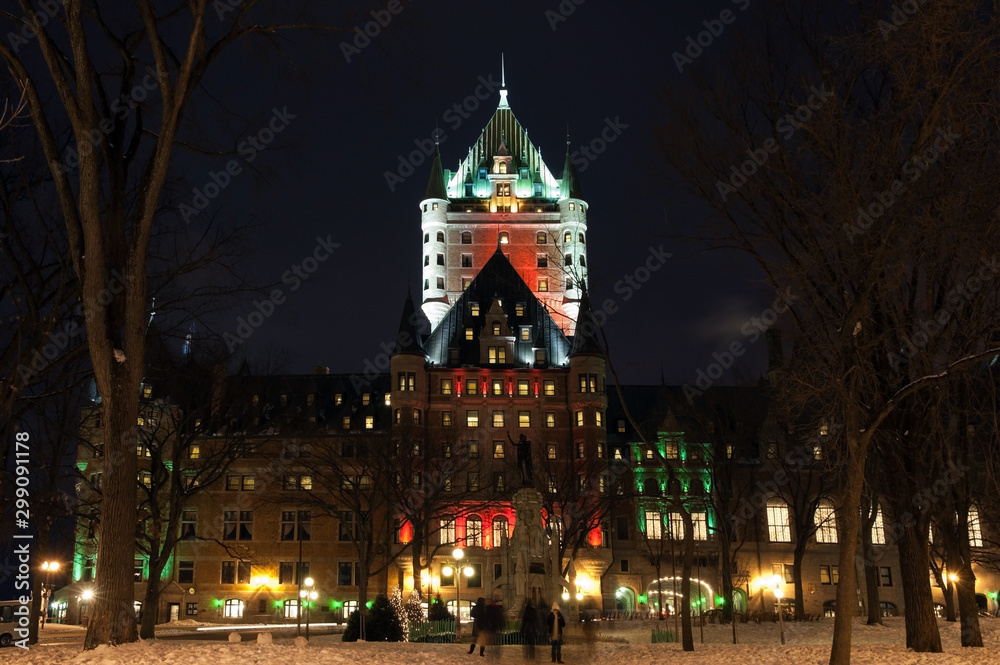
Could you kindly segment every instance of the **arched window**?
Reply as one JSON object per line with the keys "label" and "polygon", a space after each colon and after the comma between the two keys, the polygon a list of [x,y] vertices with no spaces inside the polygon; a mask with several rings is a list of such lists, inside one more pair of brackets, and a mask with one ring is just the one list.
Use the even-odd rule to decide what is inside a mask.
{"label": "arched window", "polygon": [[815,538],[817,543],[834,544],[838,543],[836,517],[833,503],[827,499],[821,499],[818,504],[814,516],[814,522],[816,526]]}
{"label": "arched window", "polygon": [[466,231],[461,233],[461,244],[472,244],[472,232]]}
{"label": "arched window", "polygon": [[509,233],[507,232],[500,232],[499,235],[499,242],[502,244],[508,244],[509,240]]}
{"label": "arched window", "polygon": [[498,516],[493,518],[492,525],[492,544],[495,548],[501,546],[509,536],[509,523],[507,518],[503,516]]}
{"label": "arched window", "polygon": [[242,618],[244,611],[244,601],[237,599],[227,599],[224,604],[224,617],[229,618]]}
{"label": "arched window", "polygon": [[482,520],[479,516],[471,515],[466,520],[466,547],[481,547],[483,544]]}
{"label": "arched window", "polygon": [[767,515],[769,542],[791,542],[791,534],[789,516],[789,510],[786,502],[779,498],[773,498],[768,500],[766,505]]}
{"label": "arched window", "polygon": [[289,619],[294,619],[298,617],[298,613],[299,601],[296,599],[291,599],[283,601],[284,618]]}
{"label": "arched window", "polygon": [[578,234],[579,241],[581,244],[585,244],[585,236],[582,232]]}
{"label": "arched window", "polygon": [[502,174],[506,174],[507,172],[507,164],[505,161],[501,161],[500,163],[499,161],[499,173]]}
{"label": "arched window", "polygon": [[445,236],[443,232],[442,231],[438,231],[436,235],[437,242],[444,242],[445,240]]}
{"label": "arched window", "polygon": [[968,511],[968,523],[969,543],[971,547],[982,547],[984,546],[980,519],[978,509],[975,505],[971,505]]}

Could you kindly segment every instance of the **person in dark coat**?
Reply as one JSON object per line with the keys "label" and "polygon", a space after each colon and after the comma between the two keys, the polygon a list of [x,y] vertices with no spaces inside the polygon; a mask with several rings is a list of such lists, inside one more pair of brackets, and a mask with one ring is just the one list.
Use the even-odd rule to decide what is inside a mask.
{"label": "person in dark coat", "polygon": [[521,633],[523,640],[525,658],[533,659],[535,654],[535,644],[537,640],[537,632],[538,618],[536,609],[529,598],[525,603],[524,609],[522,615]]}
{"label": "person in dark coat", "polygon": [[[472,636],[472,641],[468,654],[474,653],[476,646],[480,643],[479,636],[482,631],[486,605],[484,597],[479,597],[475,605],[470,609],[470,617],[473,621]],[[482,646],[480,655],[484,655]]]}
{"label": "person in dark coat", "polygon": [[566,623],[564,618],[557,603],[553,603],[547,622],[548,633],[552,648],[552,663],[562,663],[561,656],[561,648],[564,637],[564,628]]}
{"label": "person in dark coat", "polygon": [[[495,656],[499,655],[499,636],[503,629],[504,625],[504,615],[501,596],[495,593],[491,602],[486,605],[484,612],[484,618],[483,625],[481,629],[481,640],[484,645],[494,645],[490,652]],[[482,648],[479,655],[484,655]]]}

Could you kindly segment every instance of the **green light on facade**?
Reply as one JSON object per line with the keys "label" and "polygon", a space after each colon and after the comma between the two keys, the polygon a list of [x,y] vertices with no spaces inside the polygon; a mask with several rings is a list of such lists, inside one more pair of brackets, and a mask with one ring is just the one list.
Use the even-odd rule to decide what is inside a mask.
{"label": "green light on facade", "polygon": [[370,609],[372,606],[374,601],[370,600],[366,602],[366,608]]}
{"label": "green light on facade", "polygon": [[222,607],[223,603],[224,602],[220,599],[213,599],[213,606],[219,608],[217,607]]}
{"label": "green light on facade", "polygon": [[639,602],[641,603],[645,603],[647,602],[647,598],[646,594],[641,594],[638,598]]}
{"label": "green light on facade", "polygon": [[164,467],[169,471],[173,471],[173,461],[171,460],[164,460],[163,463]]}
{"label": "green light on facade", "polygon": [[274,604],[275,608],[281,608],[282,606],[282,601],[275,601]]}
{"label": "green light on facade", "polygon": [[336,610],[341,608],[342,604],[338,601],[332,600],[330,604],[331,609]]}
{"label": "green light on facade", "polygon": [[80,461],[82,462],[77,462],[76,466],[80,472],[84,472],[89,464],[85,461]]}
{"label": "green light on facade", "polygon": [[716,595],[715,598],[715,604],[720,607],[725,605],[726,603],[725,598],[721,597],[723,596]]}

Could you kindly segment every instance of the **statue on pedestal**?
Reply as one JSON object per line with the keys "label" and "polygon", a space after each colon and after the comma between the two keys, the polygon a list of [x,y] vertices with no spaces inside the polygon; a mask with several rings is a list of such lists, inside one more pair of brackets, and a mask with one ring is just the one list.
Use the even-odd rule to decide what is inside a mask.
{"label": "statue on pedestal", "polygon": [[518,441],[514,442],[509,432],[507,434],[509,442],[516,447],[518,464],[521,475],[521,486],[529,487],[533,485],[533,478],[531,454],[531,443],[527,438],[525,434],[521,434]]}

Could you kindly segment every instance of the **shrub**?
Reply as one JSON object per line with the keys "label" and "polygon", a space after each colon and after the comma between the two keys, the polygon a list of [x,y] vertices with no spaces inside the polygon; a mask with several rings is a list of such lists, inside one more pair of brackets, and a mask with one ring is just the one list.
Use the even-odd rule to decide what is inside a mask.
{"label": "shrub", "polygon": [[[370,609],[366,612],[365,623],[365,640],[369,642],[384,641],[403,641],[403,629],[398,617],[391,606],[387,596],[380,594],[374,600]],[[343,641],[357,641],[360,637],[360,611],[355,611],[350,616],[343,635]]]}

